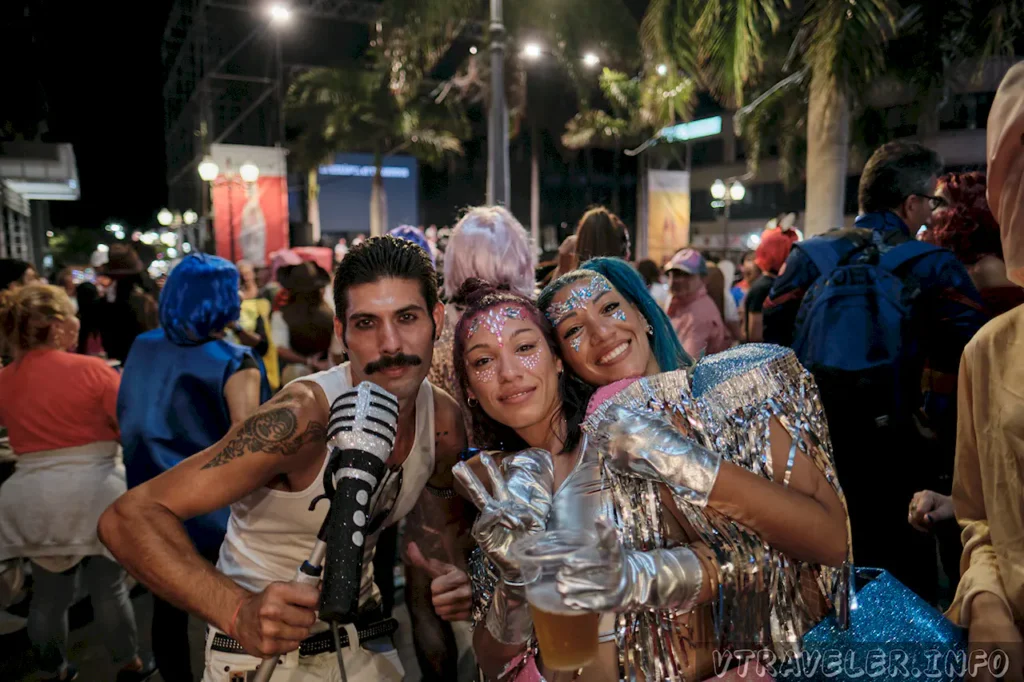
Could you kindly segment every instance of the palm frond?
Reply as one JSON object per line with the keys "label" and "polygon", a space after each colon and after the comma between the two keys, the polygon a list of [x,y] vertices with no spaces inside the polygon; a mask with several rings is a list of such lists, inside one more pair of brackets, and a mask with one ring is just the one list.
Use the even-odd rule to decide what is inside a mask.
{"label": "palm frond", "polygon": [[812,69],[815,83],[827,87],[834,87],[843,93],[864,91],[885,70],[885,46],[895,33],[898,10],[896,0],[808,0],[803,21],[810,31],[808,46],[804,60]]}
{"label": "palm frond", "polygon": [[588,110],[577,114],[567,124],[561,140],[564,147],[575,150],[590,146],[618,146],[631,133],[629,122],[598,110]]}
{"label": "palm frond", "polygon": [[705,2],[694,24],[692,35],[684,38],[696,43],[699,74],[710,91],[725,103],[739,105],[743,104],[745,87],[763,68],[766,41],[779,29],[781,12],[789,6],[788,0],[710,0]]}

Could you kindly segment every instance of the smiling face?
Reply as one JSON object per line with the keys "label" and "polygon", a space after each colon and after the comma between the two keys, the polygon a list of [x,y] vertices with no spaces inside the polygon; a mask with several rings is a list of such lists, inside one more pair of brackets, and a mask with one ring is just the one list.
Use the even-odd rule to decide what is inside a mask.
{"label": "smiling face", "polygon": [[562,360],[553,356],[541,329],[531,320],[522,306],[510,303],[501,303],[476,314],[467,327],[463,358],[465,363],[468,397],[476,400],[488,416],[516,431],[528,442],[534,440],[526,434],[549,429],[553,418],[561,407],[558,380]]}
{"label": "smiling face", "polygon": [[562,356],[576,374],[590,385],[603,386],[622,379],[657,373],[659,369],[646,332],[647,322],[636,308],[630,303],[600,274],[590,278],[578,280],[566,286],[554,296],[547,312],[548,318],[554,325]]}
{"label": "smiling face", "polygon": [[385,278],[374,282],[352,286],[348,289],[344,324],[335,319],[335,330],[350,356],[353,385],[369,380],[395,395],[401,401],[413,400],[431,365],[435,332],[443,322],[444,307],[440,303],[428,311],[418,280]]}

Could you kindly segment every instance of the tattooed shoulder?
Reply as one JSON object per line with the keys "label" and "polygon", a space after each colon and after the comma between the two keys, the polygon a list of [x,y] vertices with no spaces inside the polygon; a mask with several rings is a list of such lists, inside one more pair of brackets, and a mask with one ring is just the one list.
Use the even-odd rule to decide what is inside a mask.
{"label": "tattooed shoulder", "polygon": [[326,443],[326,431],[325,424],[311,419],[300,432],[297,414],[298,405],[285,405],[283,401],[277,401],[280,406],[268,407],[248,418],[220,450],[202,469],[206,469],[219,466],[241,457],[248,453],[259,452],[287,457],[296,454],[307,445],[315,442]]}

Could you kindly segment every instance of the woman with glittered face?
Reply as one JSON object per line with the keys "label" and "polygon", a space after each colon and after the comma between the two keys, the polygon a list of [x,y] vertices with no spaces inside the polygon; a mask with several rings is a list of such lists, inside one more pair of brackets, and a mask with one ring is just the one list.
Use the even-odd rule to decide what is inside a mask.
{"label": "woman with glittered face", "polygon": [[[599,657],[582,671],[583,680],[618,680],[619,665],[638,667],[647,678],[660,669],[667,679],[700,680],[714,673],[711,653],[725,643],[712,635],[711,595],[723,594],[731,601],[718,617],[748,618],[753,604],[778,604],[763,593],[770,589],[798,590],[804,596],[793,612],[764,613],[764,623],[776,618],[798,636],[824,615],[831,595],[815,586],[830,585],[834,574],[824,567],[840,565],[847,556],[845,508],[817,449],[810,457],[778,424],[751,419],[765,431],[763,443],[778,477],[754,468],[707,450],[670,423],[629,409],[604,406],[582,424],[588,393],[579,392],[580,380],[569,381],[567,366],[573,335],[559,360],[551,326],[526,299],[484,287],[464,293],[469,306],[454,333],[456,372],[481,447],[515,454],[500,457],[500,466],[484,456],[455,472],[465,494],[483,510],[472,532],[492,569],[473,574],[475,592],[483,595],[474,615],[480,624],[473,637],[478,660],[489,678],[510,666],[521,673],[537,654],[528,612],[516,590],[516,567],[508,552],[510,539],[541,530],[580,529],[597,531],[609,553],[598,570],[592,565],[559,579],[566,605],[602,613]],[[663,348],[632,327],[640,314],[604,280],[591,278],[567,297],[563,313],[583,310],[596,330],[594,366],[612,376],[652,370],[651,361]],[[508,490],[492,499],[479,491],[505,476]],[[661,632],[662,644],[634,641],[628,632]],[[642,459],[645,463],[620,479],[614,471]],[[749,582],[735,578],[750,565],[761,577]],[[628,628],[617,631],[613,613],[627,614]],[[537,661],[538,668],[550,681],[556,673]],[[609,358],[606,346],[618,341],[618,356]],[[756,641],[761,639],[736,629],[735,636]],[[654,484],[637,482],[656,471]],[[807,439],[817,438],[821,431],[809,427]],[[584,335],[578,353],[589,349]],[[498,542],[495,529],[506,529]],[[807,574],[793,574],[797,564]]]}
{"label": "woman with glittered face", "polygon": [[562,355],[574,374],[592,387],[602,387],[624,379],[646,376],[687,367],[693,362],[682,348],[668,318],[649,294],[640,276],[626,263],[618,259],[598,258],[587,262],[582,268],[564,275],[546,287],[538,298],[538,306],[553,325]]}

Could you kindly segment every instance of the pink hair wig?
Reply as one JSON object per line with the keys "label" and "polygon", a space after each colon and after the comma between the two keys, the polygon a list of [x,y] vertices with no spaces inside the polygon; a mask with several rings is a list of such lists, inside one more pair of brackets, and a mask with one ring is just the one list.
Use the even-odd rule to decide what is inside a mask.
{"label": "pink hair wig", "polygon": [[444,264],[444,286],[447,299],[452,301],[464,282],[471,278],[478,278],[496,287],[506,287],[515,294],[531,300],[534,296],[536,257],[527,232],[518,220],[505,208],[498,206],[483,206],[470,209],[455,226],[447,246]]}

